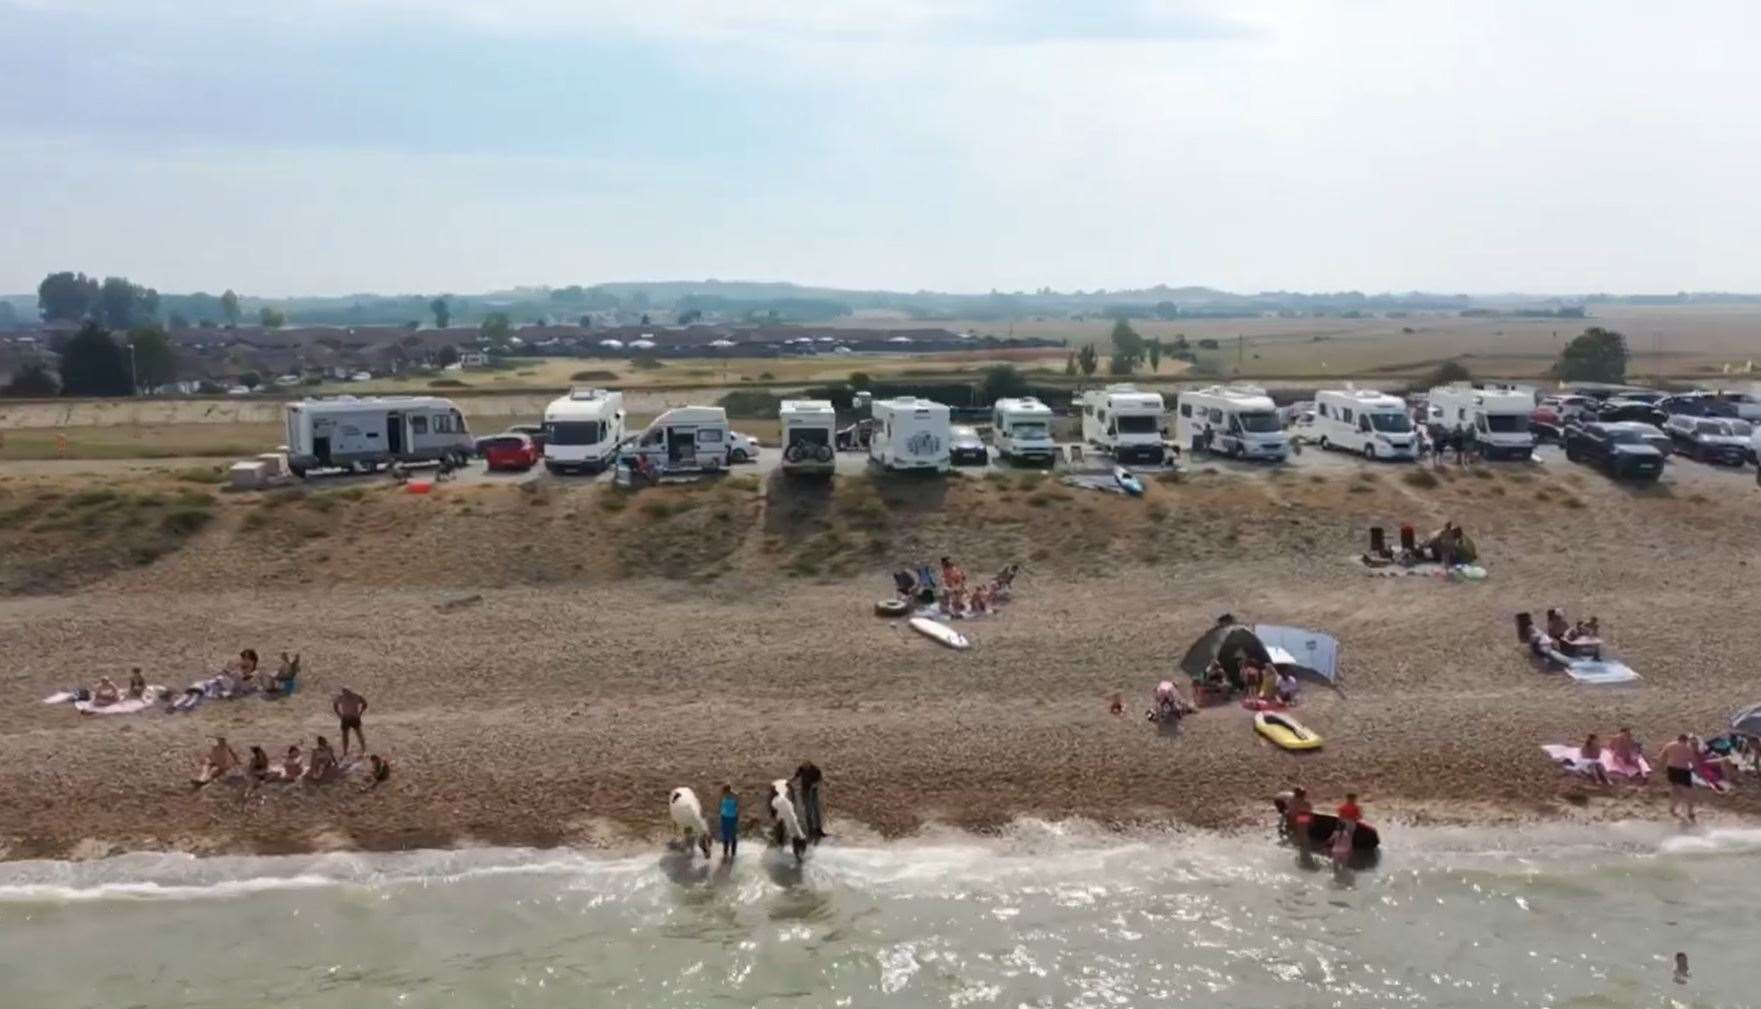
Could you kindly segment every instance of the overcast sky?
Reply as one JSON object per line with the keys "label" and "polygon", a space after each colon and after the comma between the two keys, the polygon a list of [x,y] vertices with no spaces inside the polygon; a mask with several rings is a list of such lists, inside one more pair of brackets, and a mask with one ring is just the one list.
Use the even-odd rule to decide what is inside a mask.
{"label": "overcast sky", "polygon": [[1183,3],[1127,0],[1086,9],[1076,0],[279,0],[0,0],[0,291],[27,292],[51,269],[123,274],[166,291],[233,288],[253,294],[475,291],[514,285],[719,277],[905,289],[976,290],[1206,284],[1237,290],[1653,291],[1761,288],[1761,16],[1755,3],[1532,0]]}

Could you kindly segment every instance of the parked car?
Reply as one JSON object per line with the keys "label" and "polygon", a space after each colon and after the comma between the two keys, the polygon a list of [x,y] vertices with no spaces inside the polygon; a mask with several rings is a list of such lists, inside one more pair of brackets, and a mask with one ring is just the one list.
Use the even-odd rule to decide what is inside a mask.
{"label": "parked car", "polygon": [[1565,394],[1541,397],[1531,415],[1531,427],[1539,437],[1562,438],[1564,430],[1570,420],[1581,416],[1594,405],[1594,401],[1585,396]]}
{"label": "parked car", "polygon": [[963,425],[957,425],[950,428],[950,462],[954,465],[970,465],[983,466],[989,463],[988,448],[979,436],[975,428]]}
{"label": "parked car", "polygon": [[1629,398],[1620,398],[1607,400],[1596,413],[1596,420],[1604,422],[1636,422],[1659,427],[1667,420],[1667,413],[1653,403]]}
{"label": "parked car", "polygon": [[507,432],[523,434],[530,438],[541,457],[548,438],[548,432],[543,424],[515,424],[508,427]]}
{"label": "parked car", "polygon": [[1565,448],[1568,460],[1601,466],[1611,477],[1655,480],[1661,475],[1665,461],[1665,454],[1638,429],[1641,425],[1593,422],[1571,427],[1566,436]]}
{"label": "parked car", "polygon": [[753,436],[736,431],[730,431],[729,463],[734,464],[744,463],[757,460],[760,454],[760,445],[757,439]]}
{"label": "parked car", "polygon": [[491,471],[500,470],[527,471],[541,460],[542,453],[527,434],[508,432],[482,440],[482,452],[487,469]]}
{"label": "parked car", "polygon": [[1682,415],[1669,417],[1663,429],[1684,454],[1703,462],[1717,462],[1741,466],[1747,461],[1753,430],[1751,425],[1742,420]]}

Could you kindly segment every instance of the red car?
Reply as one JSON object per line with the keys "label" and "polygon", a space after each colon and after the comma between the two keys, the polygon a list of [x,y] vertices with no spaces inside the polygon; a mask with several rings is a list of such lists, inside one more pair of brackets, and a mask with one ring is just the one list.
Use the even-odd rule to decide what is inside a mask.
{"label": "red car", "polygon": [[516,433],[505,433],[485,440],[482,451],[488,471],[505,470],[522,471],[529,470],[541,460],[541,451],[528,435]]}

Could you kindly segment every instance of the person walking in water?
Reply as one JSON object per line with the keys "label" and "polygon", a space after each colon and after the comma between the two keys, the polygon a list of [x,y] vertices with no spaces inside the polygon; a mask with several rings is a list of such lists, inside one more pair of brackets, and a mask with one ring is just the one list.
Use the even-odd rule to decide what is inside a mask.
{"label": "person walking in water", "polygon": [[722,846],[722,856],[724,860],[731,860],[736,856],[738,836],[739,801],[730,784],[724,784],[719,805],[719,827]]}
{"label": "person walking in water", "polygon": [[809,840],[816,843],[826,836],[823,827],[823,812],[820,798],[821,772],[810,760],[797,767],[796,782],[799,793],[806,835]]}
{"label": "person walking in water", "polygon": [[366,699],[345,685],[339,692],[333,702],[333,711],[339,718],[342,742],[342,753],[345,757],[349,752],[349,734],[352,728],[361,751],[366,752],[364,737],[362,730],[362,719],[368,706]]}

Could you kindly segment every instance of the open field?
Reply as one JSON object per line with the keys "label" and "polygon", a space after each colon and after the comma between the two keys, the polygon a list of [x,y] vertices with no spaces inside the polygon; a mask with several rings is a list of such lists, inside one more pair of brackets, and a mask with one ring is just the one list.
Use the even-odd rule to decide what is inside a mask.
{"label": "open field", "polygon": [[[1638,306],[1597,305],[1585,319],[1464,318],[1454,314],[1415,314],[1406,318],[1281,318],[1134,320],[1131,325],[1146,337],[1218,340],[1219,349],[1199,351],[1197,375],[1226,378],[1325,380],[1335,378],[1404,380],[1426,376],[1445,360],[1459,360],[1478,376],[1529,380],[1543,377],[1565,343],[1591,325],[1611,328],[1626,334],[1633,357],[1630,374],[1710,381],[1728,365],[1740,370],[1752,360],[1761,363],[1761,305]],[[1063,339],[1075,346],[1090,342],[1107,351],[1113,320],[1096,318],[1084,320],[951,321],[948,328],[988,335]]]}
{"label": "open field", "polygon": [[[808,756],[825,768],[835,832],[903,834],[934,820],[983,830],[1020,815],[1228,825],[1261,815],[1267,793],[1300,782],[1327,799],[1350,787],[1368,795],[1378,819],[1498,820],[1541,815],[1660,815],[1662,788],[1586,792],[1549,768],[1535,747],[1629,724],[1654,748],[1677,730],[1714,731],[1732,707],[1759,699],[1743,656],[1761,651],[1761,563],[1737,549],[1760,532],[1752,474],[1679,463],[1658,487],[1630,488],[1558,461],[1431,472],[1306,452],[1292,467],[1208,466],[1153,482],[1143,501],[1074,490],[1040,474],[997,473],[935,481],[841,477],[830,487],[735,476],[717,483],[624,492],[593,482],[442,486],[420,497],[383,484],[226,494],[201,485],[202,473],[125,470],[97,494],[85,480],[0,474],[0,609],[0,851],[11,857],[102,853],[116,847],[281,851],[352,845],[387,848],[464,842],[624,844],[663,833],[666,789],[731,781],[748,794]],[[1259,743],[1240,708],[1208,709],[1168,736],[1140,721],[1150,686],[1219,613],[1325,629],[1343,641],[1343,691],[1309,690],[1300,716],[1329,740],[1322,752],[1294,757]],[[366,738],[398,766],[387,789],[280,787],[247,800],[227,784],[192,794],[184,781],[207,735],[278,749],[335,729],[325,698],[344,682],[370,697]],[[143,665],[150,680],[180,687],[244,647],[303,652],[306,684],[290,702],[211,702],[193,714],[90,717],[35,702],[53,690]],[[979,572],[1021,561],[1017,598],[1002,616],[965,623],[974,650],[951,654],[870,613],[894,565],[947,552]],[[1512,613],[1554,605],[1600,617],[1616,651],[1646,676],[1640,686],[1595,690],[1535,670],[1513,638]],[[1371,524],[1432,526],[1460,520],[1476,537],[1492,576],[1483,584],[1366,576],[1352,561]],[[1726,807],[1761,812],[1752,781]],[[1129,697],[1130,717],[1106,715],[1113,690]]]}

